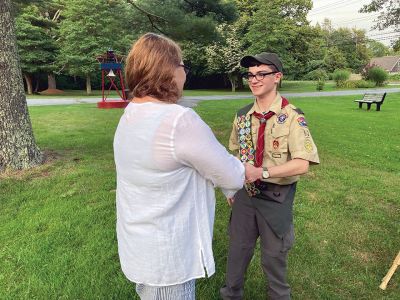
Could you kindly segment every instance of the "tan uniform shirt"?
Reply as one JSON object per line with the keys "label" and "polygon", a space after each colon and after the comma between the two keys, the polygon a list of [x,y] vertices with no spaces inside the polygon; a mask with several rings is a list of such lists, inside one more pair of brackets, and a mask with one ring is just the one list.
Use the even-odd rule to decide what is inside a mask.
{"label": "tan uniform shirt", "polygon": [[[276,98],[269,109],[276,114],[266,122],[265,135],[265,142],[263,160],[263,168],[281,165],[290,160],[296,158],[304,159],[313,164],[319,164],[319,159],[317,149],[310,132],[303,114],[298,113],[295,106],[290,104],[281,109],[281,95],[278,93]],[[239,150],[237,122],[237,115],[234,121],[229,143],[229,149],[239,155]],[[264,181],[282,185],[294,183],[299,180],[300,176],[292,176],[280,178],[269,178]],[[260,126],[260,121],[255,117],[251,117],[251,124],[252,139],[255,150],[257,148],[257,144],[258,130]],[[260,109],[256,101],[253,106],[246,114],[250,115],[254,112],[263,113]]]}

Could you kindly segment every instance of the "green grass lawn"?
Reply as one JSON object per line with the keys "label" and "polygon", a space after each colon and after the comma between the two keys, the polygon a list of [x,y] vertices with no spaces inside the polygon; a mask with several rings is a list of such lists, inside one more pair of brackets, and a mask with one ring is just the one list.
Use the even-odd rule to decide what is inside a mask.
{"label": "green grass lawn", "polygon": [[[33,170],[0,175],[0,299],[137,299],[133,285],[126,280],[121,271],[118,258],[115,229],[115,174],[112,149],[113,135],[122,110],[99,110],[93,105],[29,107],[38,144],[47,153],[49,160],[45,165]],[[289,280],[292,286],[294,299],[400,299],[400,269],[392,278],[386,291],[377,288],[400,248],[400,184],[400,93],[388,95],[380,112],[359,110],[354,96],[289,99],[304,111],[320,154],[321,165],[312,168],[300,181],[295,206],[296,243],[289,256]],[[199,280],[197,284],[197,300],[218,300],[218,291],[223,282],[228,240],[226,233],[229,209],[222,194],[218,190],[214,238],[214,254],[216,262],[216,274],[209,279]],[[249,100],[209,101],[200,103],[196,110],[211,127],[222,143],[226,145],[234,113]],[[261,270],[258,248],[247,274],[245,296],[247,300],[265,299],[264,275]]]}
{"label": "green grass lawn", "polygon": [[[280,91],[285,92],[292,92],[296,93],[301,92],[312,92],[316,91],[316,82],[312,81],[283,81],[282,88],[281,86]],[[234,93],[232,93],[230,89],[213,89],[191,90],[184,90],[184,96],[198,96],[221,95],[234,95],[247,94],[251,92],[247,87],[243,90],[239,90]],[[101,90],[93,90],[91,94],[87,96],[86,91],[78,90],[65,90],[63,94],[57,95],[29,95],[28,97],[33,99],[36,98],[42,98],[46,97],[50,98],[77,97],[90,97],[101,98],[102,94]],[[327,81],[323,91],[328,91],[349,90],[355,88],[337,88],[334,81]],[[114,99],[115,97],[119,97],[115,91],[111,91],[108,99]],[[400,86],[392,85],[387,85],[383,88],[387,89],[392,88],[397,88]],[[374,87],[369,90],[373,91]]]}

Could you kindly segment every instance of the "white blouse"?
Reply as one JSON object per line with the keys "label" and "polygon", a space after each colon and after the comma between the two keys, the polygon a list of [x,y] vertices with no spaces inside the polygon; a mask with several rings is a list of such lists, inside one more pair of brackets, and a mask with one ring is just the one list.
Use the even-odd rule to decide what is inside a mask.
{"label": "white blouse", "polygon": [[212,250],[212,241],[215,206],[214,186],[221,187],[226,196],[232,197],[237,190],[243,187],[244,179],[244,167],[238,159],[228,153],[224,147],[217,141],[211,130],[193,110],[174,104],[148,102],[146,103],[130,103],[126,108],[120,120],[114,139],[114,151],[117,176],[117,193],[116,197],[118,250],[122,269],[127,278],[133,282],[156,286],[174,285],[196,278],[210,276],[215,272],[215,268]]}

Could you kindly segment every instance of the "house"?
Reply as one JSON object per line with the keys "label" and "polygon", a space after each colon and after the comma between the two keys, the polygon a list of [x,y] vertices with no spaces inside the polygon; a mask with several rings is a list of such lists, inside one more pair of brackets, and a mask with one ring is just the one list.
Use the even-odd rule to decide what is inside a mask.
{"label": "house", "polygon": [[400,71],[400,56],[387,56],[383,57],[380,57],[372,58],[369,64],[370,66],[375,65],[380,67],[384,69],[390,73],[399,73]]}

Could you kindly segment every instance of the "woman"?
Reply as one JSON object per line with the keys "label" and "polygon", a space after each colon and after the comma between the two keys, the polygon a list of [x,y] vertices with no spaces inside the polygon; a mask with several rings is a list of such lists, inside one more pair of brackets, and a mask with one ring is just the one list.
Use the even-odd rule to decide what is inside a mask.
{"label": "woman", "polygon": [[126,79],[130,92],[133,97],[120,120],[114,139],[114,150],[117,175],[117,228],[118,248],[122,270],[129,280],[136,283],[136,291],[142,299],[164,299],[183,300],[194,299],[196,278],[211,276],[215,270],[211,244],[215,205],[214,186],[220,186],[227,197],[232,197],[234,193],[242,187],[244,182],[244,168],[238,159],[229,154],[218,142],[210,129],[193,110],[179,106],[175,102],[181,97],[187,70],[186,66],[182,63],[181,50],[171,39],[151,33],[143,35],[133,46],[126,60]]}

